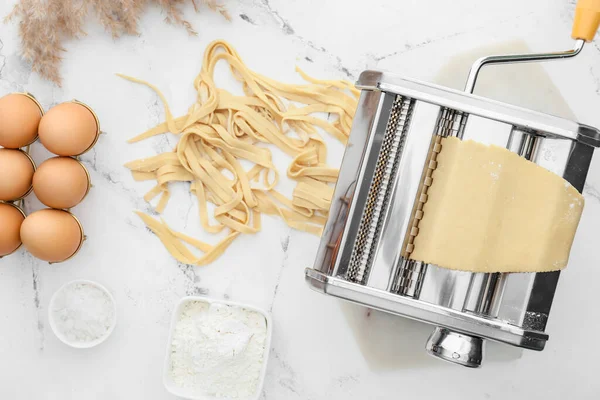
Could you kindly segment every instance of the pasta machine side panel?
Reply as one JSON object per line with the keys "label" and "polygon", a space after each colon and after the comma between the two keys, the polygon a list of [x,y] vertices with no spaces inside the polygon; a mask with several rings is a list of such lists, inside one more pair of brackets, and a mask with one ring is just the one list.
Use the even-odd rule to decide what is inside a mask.
{"label": "pasta machine side panel", "polygon": [[[532,329],[540,331],[544,331],[545,329],[560,275],[560,271],[554,271],[555,272],[539,273],[535,274],[522,325],[526,329]],[[580,142],[572,142],[572,144],[562,176],[574,186],[579,192],[583,192],[584,185],[591,162],[594,148]],[[544,162],[540,156],[534,161],[543,166]]]}

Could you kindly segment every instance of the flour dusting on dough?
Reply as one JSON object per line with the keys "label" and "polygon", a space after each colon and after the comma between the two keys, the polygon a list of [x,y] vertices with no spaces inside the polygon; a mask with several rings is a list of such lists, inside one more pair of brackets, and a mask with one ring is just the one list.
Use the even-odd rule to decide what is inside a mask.
{"label": "flour dusting on dough", "polygon": [[437,167],[433,173],[433,185],[427,190],[428,199],[423,208],[423,216],[418,225],[418,232],[410,258],[452,269],[479,272],[537,272],[558,270],[566,266],[576,230],[584,205],[583,197],[572,185],[559,176],[504,148],[449,137],[441,139],[442,149],[437,158]]}

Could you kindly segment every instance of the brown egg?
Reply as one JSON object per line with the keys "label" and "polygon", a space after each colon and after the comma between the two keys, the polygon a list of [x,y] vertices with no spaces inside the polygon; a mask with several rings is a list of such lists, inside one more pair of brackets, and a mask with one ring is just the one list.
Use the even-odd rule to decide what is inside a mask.
{"label": "brown egg", "polygon": [[36,102],[24,94],[14,93],[0,98],[0,146],[13,149],[24,147],[36,140],[38,132],[38,126],[41,119],[42,111]]}
{"label": "brown egg", "polygon": [[81,228],[74,216],[68,212],[62,210],[44,209],[30,214],[25,220],[21,226],[20,233],[21,239],[26,249],[35,257],[48,262],[59,262],[67,259],[77,252],[83,240],[83,236]]}
{"label": "brown egg", "polygon": [[35,168],[33,162],[26,153],[20,150],[10,149],[0,149],[0,200],[7,201],[12,201],[20,198],[26,195],[30,191]]}
{"label": "brown egg", "polygon": [[82,154],[91,148],[96,140],[98,132],[98,127],[96,119],[90,110],[83,105],[73,102],[67,102],[58,105],[49,110],[43,117],[40,122],[39,129],[39,138],[41,143],[52,153],[63,156],[74,156]]}
{"label": "brown egg", "polygon": [[24,213],[14,205],[5,203],[0,203],[0,228],[0,257],[10,254],[21,246],[20,231],[21,226],[25,218]]}
{"label": "brown egg", "polygon": [[56,157],[44,161],[37,169],[33,177],[33,190],[37,198],[48,207],[60,209],[67,209],[75,206],[81,202],[87,193],[90,185],[88,173],[84,166],[78,161],[69,157]]}

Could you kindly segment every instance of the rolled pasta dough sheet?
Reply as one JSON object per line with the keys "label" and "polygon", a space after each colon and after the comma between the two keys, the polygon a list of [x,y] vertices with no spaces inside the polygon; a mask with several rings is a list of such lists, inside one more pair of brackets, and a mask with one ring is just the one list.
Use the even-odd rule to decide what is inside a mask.
{"label": "rolled pasta dough sheet", "polygon": [[471,140],[463,141],[453,137],[442,139],[442,149],[437,158],[437,168],[432,172],[433,183],[428,190],[428,198],[423,208],[423,216],[410,258],[451,269],[478,272],[539,272],[559,270],[567,265],[571,247],[584,205],[584,198],[575,188],[562,178],[504,148],[484,145]]}

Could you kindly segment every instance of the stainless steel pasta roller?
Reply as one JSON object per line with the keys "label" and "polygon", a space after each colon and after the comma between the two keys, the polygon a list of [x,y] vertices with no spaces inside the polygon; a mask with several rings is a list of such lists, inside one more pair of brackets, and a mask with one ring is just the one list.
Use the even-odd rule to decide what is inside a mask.
{"label": "stainless steel pasta roller", "polygon": [[[482,364],[484,341],[488,339],[532,350],[542,351],[549,337],[545,331],[560,272],[532,273],[476,273],[446,269],[410,259],[415,220],[422,217],[423,189],[436,166],[435,161],[441,138],[451,136],[466,139],[482,140],[499,145],[561,176],[582,192],[594,150],[600,146],[600,130],[584,124],[472,95],[480,67],[490,64],[543,61],[577,56],[586,41],[592,40],[600,22],[600,0],[581,0],[577,6],[573,34],[575,44],[572,50],[551,53],[493,56],[478,60],[472,67],[464,92],[408,79],[388,72],[364,71],[356,84],[362,91],[328,217],[314,266],[306,270],[306,281],[315,290],[366,306],[432,324],[435,328],[426,345],[427,352],[444,360],[469,367],[478,367]],[[542,157],[549,150],[554,157]]]}

